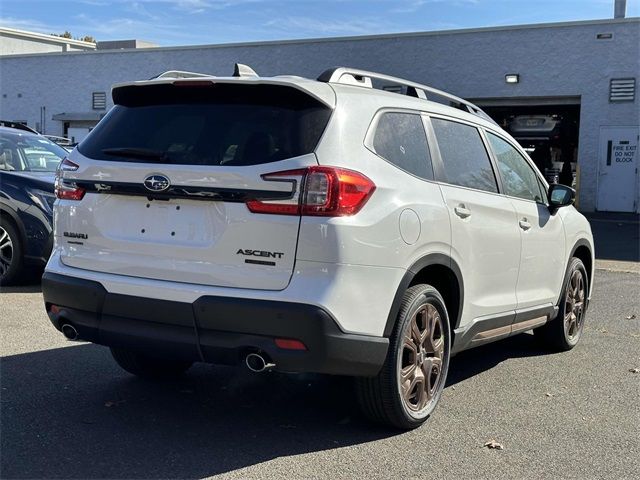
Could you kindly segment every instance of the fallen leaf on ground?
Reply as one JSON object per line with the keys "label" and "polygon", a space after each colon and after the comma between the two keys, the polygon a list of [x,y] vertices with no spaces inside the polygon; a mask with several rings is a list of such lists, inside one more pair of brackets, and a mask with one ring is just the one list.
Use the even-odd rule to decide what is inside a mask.
{"label": "fallen leaf on ground", "polygon": [[500,443],[493,439],[488,441],[483,445],[486,447],[490,449],[504,450],[504,446]]}
{"label": "fallen leaf on ground", "polygon": [[624,317],[628,320],[632,320],[636,318],[636,315],[634,314]]}
{"label": "fallen leaf on ground", "polygon": [[633,368],[629,369],[629,372],[634,373],[640,373],[640,368]]}

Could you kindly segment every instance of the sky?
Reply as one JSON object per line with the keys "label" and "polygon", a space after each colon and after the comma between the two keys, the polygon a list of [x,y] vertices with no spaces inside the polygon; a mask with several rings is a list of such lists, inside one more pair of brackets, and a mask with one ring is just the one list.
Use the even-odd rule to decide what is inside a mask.
{"label": "sky", "polygon": [[[137,39],[150,41],[163,46],[209,44],[270,40],[293,39],[440,30],[612,18],[614,0],[318,0],[37,0],[0,0],[0,26],[45,33],[62,33],[67,30],[75,37],[91,36],[98,40]],[[627,17],[640,17],[640,0],[627,0]]]}

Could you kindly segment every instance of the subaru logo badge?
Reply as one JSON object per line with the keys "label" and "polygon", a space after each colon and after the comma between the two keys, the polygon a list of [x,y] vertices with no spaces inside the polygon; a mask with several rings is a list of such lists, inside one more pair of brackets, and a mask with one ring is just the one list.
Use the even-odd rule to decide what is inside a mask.
{"label": "subaru logo badge", "polygon": [[144,179],[144,186],[149,190],[155,192],[160,192],[164,191],[169,188],[170,184],[169,180],[166,176],[159,174],[151,174]]}

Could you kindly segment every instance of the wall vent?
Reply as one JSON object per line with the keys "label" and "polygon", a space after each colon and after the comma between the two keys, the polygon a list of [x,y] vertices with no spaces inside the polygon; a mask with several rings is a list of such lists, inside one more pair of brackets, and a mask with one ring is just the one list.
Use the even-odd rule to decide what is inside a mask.
{"label": "wall vent", "polygon": [[106,109],[106,93],[104,92],[93,92],[92,95],[92,108],[95,110],[102,110]]}
{"label": "wall vent", "polygon": [[610,89],[609,102],[632,102],[635,100],[636,78],[620,78],[618,79],[611,79],[610,84]]}

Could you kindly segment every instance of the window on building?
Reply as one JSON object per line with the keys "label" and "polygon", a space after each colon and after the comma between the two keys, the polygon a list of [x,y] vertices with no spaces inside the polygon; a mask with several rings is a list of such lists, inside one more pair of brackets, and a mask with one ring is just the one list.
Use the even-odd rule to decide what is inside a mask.
{"label": "window on building", "polygon": [[104,92],[93,92],[92,95],[92,108],[95,110],[102,110],[106,109],[106,93]]}
{"label": "window on building", "polygon": [[433,171],[425,132],[421,116],[417,114],[388,112],[383,114],[379,119],[374,136],[373,145],[375,152],[384,159],[405,171],[424,179],[433,179]]}
{"label": "window on building", "polygon": [[506,141],[495,135],[489,133],[488,138],[497,160],[498,168],[500,173],[505,194],[515,197],[542,203],[544,198],[537,175],[523,156],[511,145]]}
{"label": "window on building", "polygon": [[441,155],[446,178],[440,180],[452,184],[492,192],[498,191],[494,172],[488,155],[478,129],[472,126],[442,119],[431,119]]}

